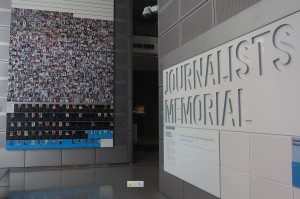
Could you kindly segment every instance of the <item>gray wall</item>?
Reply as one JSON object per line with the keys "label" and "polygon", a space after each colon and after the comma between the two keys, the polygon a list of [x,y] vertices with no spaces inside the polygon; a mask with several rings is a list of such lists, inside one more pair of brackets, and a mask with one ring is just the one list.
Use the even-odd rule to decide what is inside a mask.
{"label": "gray wall", "polygon": [[162,71],[174,65],[229,41],[290,14],[300,10],[300,2],[297,0],[233,0],[158,0],[159,4],[159,73],[160,113],[159,117],[160,127],[160,180],[159,189],[173,199],[210,199],[217,198],[200,189],[164,171],[163,158],[163,140],[163,84]]}
{"label": "gray wall", "polygon": [[[114,96],[115,102],[114,111],[114,122],[115,126],[114,133],[114,147],[101,149],[74,149],[52,150],[37,150],[15,151],[9,151],[5,150],[5,133],[6,117],[4,113],[0,114],[0,168],[11,167],[55,166],[66,165],[92,164],[113,163],[126,163],[132,161],[132,96],[131,92],[132,62],[132,0],[116,0],[115,3],[115,92]],[[7,44],[0,43],[0,107],[3,113],[6,106],[7,84],[7,71],[9,56],[9,50],[8,46],[9,40],[9,35],[11,0],[2,0],[0,3],[0,42],[4,42]]]}

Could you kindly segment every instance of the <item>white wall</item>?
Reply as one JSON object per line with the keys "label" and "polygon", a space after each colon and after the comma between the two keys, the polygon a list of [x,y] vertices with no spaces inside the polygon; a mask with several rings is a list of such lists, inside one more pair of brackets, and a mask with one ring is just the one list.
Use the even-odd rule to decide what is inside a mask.
{"label": "white wall", "polygon": [[[272,125],[272,117],[276,117],[276,115],[260,118],[261,122],[271,126],[282,125],[281,131],[277,129],[266,132],[250,128],[246,130],[236,129],[220,129],[220,146],[221,194],[221,199],[298,199],[300,196],[300,190],[292,186],[292,136],[299,136],[300,129],[296,126],[293,131],[290,131],[289,121],[296,118],[288,114],[283,114],[285,120]],[[181,19],[169,25],[165,31],[160,33],[160,53],[160,57],[159,61],[161,70],[166,69],[191,58],[239,37],[282,18],[290,15],[300,10],[300,2],[296,0],[281,1],[267,0],[263,0],[246,9],[242,12],[204,32],[188,42],[183,44],[181,38],[184,33],[193,29],[181,29]],[[207,198],[215,198],[205,194],[201,189],[193,188],[189,188],[197,196],[192,196],[186,192],[187,187],[193,187],[185,181],[168,174],[161,172],[161,190],[173,198],[177,199],[198,198],[203,195]],[[299,94],[299,90],[291,90],[286,86],[284,93],[284,105],[280,103],[281,108],[285,106],[292,109],[299,104],[289,104],[289,98],[294,94]],[[226,0],[227,7],[232,6],[232,11],[237,1]],[[294,73],[294,76],[285,80],[291,83],[298,79],[298,75]],[[266,95],[270,90],[260,90],[260,86],[256,85],[258,93],[263,91]],[[191,15],[201,10],[201,6],[195,10],[191,11]],[[214,16],[218,17],[218,10],[214,7]],[[170,188],[166,188],[165,184],[171,184]],[[215,0],[214,3],[222,2],[222,0]],[[159,91],[162,93],[164,88],[162,86]],[[271,87],[272,90],[276,91],[277,87]],[[160,85],[163,84],[161,71],[161,78]],[[194,27],[202,27],[198,23]],[[160,104],[163,103],[161,94]],[[177,193],[172,195],[172,190]],[[223,10],[223,12],[229,12],[229,10]],[[165,46],[171,46],[168,50]],[[165,1],[160,1],[162,5]],[[172,37],[172,41],[167,39]],[[160,120],[162,124],[163,116]],[[164,17],[168,14],[163,13]],[[276,82],[276,78],[272,81]]]}

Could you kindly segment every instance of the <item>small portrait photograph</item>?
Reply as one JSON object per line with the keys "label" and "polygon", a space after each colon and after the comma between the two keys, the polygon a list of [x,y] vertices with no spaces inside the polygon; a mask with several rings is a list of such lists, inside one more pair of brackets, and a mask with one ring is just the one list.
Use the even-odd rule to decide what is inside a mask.
{"label": "small portrait photograph", "polygon": [[49,141],[50,140],[45,140],[45,145],[48,145]]}
{"label": "small portrait photograph", "polygon": [[28,135],[28,131],[24,131],[24,136],[27,137]]}

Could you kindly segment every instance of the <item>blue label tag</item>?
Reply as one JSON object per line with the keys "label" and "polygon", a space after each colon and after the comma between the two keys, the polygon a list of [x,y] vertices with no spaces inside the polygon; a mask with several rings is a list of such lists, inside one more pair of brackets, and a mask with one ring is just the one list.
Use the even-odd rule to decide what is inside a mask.
{"label": "blue label tag", "polygon": [[298,162],[293,162],[292,165],[293,185],[295,187],[300,188],[300,163]]}
{"label": "blue label tag", "polygon": [[300,138],[293,138],[292,141],[292,162],[293,160],[292,165],[292,176],[293,186],[299,188],[300,188]]}

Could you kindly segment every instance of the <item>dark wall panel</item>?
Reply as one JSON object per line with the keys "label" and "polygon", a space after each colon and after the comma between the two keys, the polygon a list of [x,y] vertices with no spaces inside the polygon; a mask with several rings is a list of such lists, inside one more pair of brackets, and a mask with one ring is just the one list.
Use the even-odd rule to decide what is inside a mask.
{"label": "dark wall panel", "polygon": [[132,37],[130,37],[126,35],[121,35],[123,36],[116,36],[115,39],[115,65],[118,66],[127,67],[131,67],[132,63]]}
{"label": "dark wall panel", "polygon": [[6,12],[0,11],[0,26],[8,26],[8,27],[10,26],[10,22],[11,14],[10,12]]}
{"label": "dark wall panel", "polygon": [[260,1],[261,0],[215,0],[216,2],[216,23],[219,24],[222,22],[235,15],[249,7],[256,3]]}
{"label": "dark wall panel", "polygon": [[123,99],[130,98],[132,94],[131,93],[131,84],[132,78],[131,69],[126,67],[115,67],[115,85],[114,89],[115,94],[114,95],[116,99]]}
{"label": "dark wall panel", "polygon": [[206,1],[208,0],[181,0],[180,13],[182,19],[184,17],[190,13]]}
{"label": "dark wall panel", "polygon": [[114,111],[115,109],[114,116],[114,130],[117,131],[124,131],[128,129],[129,128],[128,123],[129,102],[127,99],[123,100],[119,99],[116,99],[114,102]]}
{"label": "dark wall panel", "polygon": [[0,28],[0,42],[9,43],[10,37],[10,30],[7,28]]}
{"label": "dark wall panel", "polygon": [[218,199],[218,198],[200,189],[199,188],[192,185],[186,182],[184,182],[184,198],[187,199]]}
{"label": "dark wall panel", "polygon": [[7,89],[8,81],[6,80],[0,80],[0,96],[2,96],[6,97],[7,95]]}
{"label": "dark wall panel", "polygon": [[159,179],[159,189],[169,197],[173,199],[187,199],[189,198],[184,198],[183,181],[176,177],[168,173],[163,170],[163,165],[160,165],[159,174],[160,178]]}
{"label": "dark wall panel", "polygon": [[125,144],[125,147],[128,143],[128,139],[127,141],[128,136],[128,132],[126,131],[115,131],[114,134],[115,137],[114,142],[114,146],[124,146]]}
{"label": "dark wall panel", "polygon": [[160,0],[158,4],[159,8],[158,13],[159,21],[158,30],[158,34],[161,35],[166,31],[172,26],[178,22],[180,17],[179,16],[179,0]]}
{"label": "dark wall panel", "polygon": [[132,21],[131,8],[128,7],[118,6],[119,5],[115,6],[115,34],[118,35],[128,35],[132,34],[131,21]]}
{"label": "dark wall panel", "polygon": [[164,7],[169,3],[171,2],[168,0],[158,0],[158,3],[159,7]]}
{"label": "dark wall panel", "polygon": [[158,70],[159,74],[159,87],[162,87],[163,85],[163,71],[164,67],[163,66],[163,62],[161,58],[159,61],[158,69],[159,71]]}
{"label": "dark wall panel", "polygon": [[96,149],[96,164],[102,164],[109,163],[107,164],[117,163],[128,162],[128,147],[126,146],[115,146],[114,148],[110,148]]}
{"label": "dark wall panel", "polygon": [[8,77],[8,62],[1,62],[0,60],[0,77]]}
{"label": "dark wall panel", "polygon": [[3,0],[1,1],[0,2],[0,8],[9,9],[11,8],[11,4],[12,0]]}
{"label": "dark wall panel", "polygon": [[7,98],[5,97],[2,98],[1,96],[0,101],[0,112],[4,112],[4,114],[7,110]]}
{"label": "dark wall panel", "polygon": [[0,115],[0,131],[5,132],[6,130],[6,123],[7,119],[6,121],[6,116],[4,115]]}
{"label": "dark wall panel", "polygon": [[115,4],[118,5],[122,5],[131,6],[132,4],[132,0],[115,0]]}
{"label": "dark wall panel", "polygon": [[200,35],[213,27],[213,2],[210,0],[204,5],[200,7],[189,16],[182,21],[181,32],[182,30],[182,44],[183,44]]}
{"label": "dark wall panel", "polygon": [[5,139],[6,141],[6,134],[5,133],[1,133],[0,131],[0,148],[5,148],[6,144]]}
{"label": "dark wall panel", "polygon": [[[8,61],[9,59],[9,46],[5,45],[0,45],[0,60],[3,60]],[[1,15],[0,18],[1,20]]]}
{"label": "dark wall panel", "polygon": [[169,31],[161,37],[159,39],[159,47],[160,57],[164,56],[165,55],[175,49],[178,48],[180,43],[179,42],[179,25],[177,25],[174,27]]}
{"label": "dark wall panel", "polygon": [[164,134],[163,136],[163,124],[164,120],[163,115],[163,87],[160,87],[159,90],[159,138],[163,138]]}

